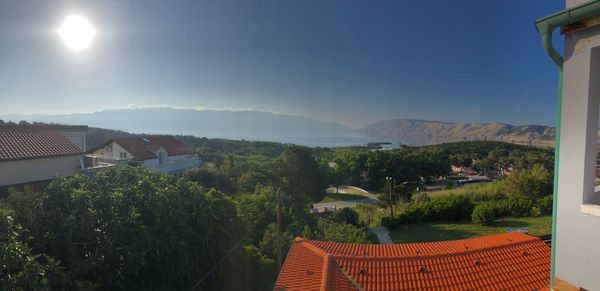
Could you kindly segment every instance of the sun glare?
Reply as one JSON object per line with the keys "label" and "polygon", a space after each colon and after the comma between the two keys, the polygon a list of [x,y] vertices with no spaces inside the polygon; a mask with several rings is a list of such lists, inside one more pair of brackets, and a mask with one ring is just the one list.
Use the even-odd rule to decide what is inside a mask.
{"label": "sun glare", "polygon": [[81,16],[77,15],[70,15],[65,19],[61,25],[57,30],[58,35],[60,36],[63,42],[67,47],[76,52],[82,51],[90,46],[96,33],[96,32],[90,23],[87,19]]}

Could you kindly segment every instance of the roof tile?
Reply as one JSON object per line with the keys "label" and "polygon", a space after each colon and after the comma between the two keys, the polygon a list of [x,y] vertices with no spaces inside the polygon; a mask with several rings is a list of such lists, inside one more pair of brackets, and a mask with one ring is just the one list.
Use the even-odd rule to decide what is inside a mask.
{"label": "roof tile", "polygon": [[50,157],[65,156],[82,154],[81,148],[74,144],[57,130],[49,126],[23,125],[0,125],[0,161],[6,161]]}
{"label": "roof tile", "polygon": [[[384,245],[352,244],[298,239],[293,244],[275,286],[275,290],[422,290],[436,289],[467,290],[474,289],[497,290],[515,289],[524,290],[542,289],[548,285],[550,250],[542,241],[535,237],[520,233],[507,233],[462,240],[439,242]],[[309,269],[314,271],[309,277],[306,273]]]}

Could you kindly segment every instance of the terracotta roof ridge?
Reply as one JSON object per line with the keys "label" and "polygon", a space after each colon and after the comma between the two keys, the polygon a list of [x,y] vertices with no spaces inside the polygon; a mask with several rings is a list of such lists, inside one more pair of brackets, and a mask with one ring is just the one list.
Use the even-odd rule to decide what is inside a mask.
{"label": "terracotta roof ridge", "polygon": [[319,247],[310,242],[311,241],[300,237],[298,237],[295,239],[295,243],[300,243],[312,251],[325,258],[331,254]]}
{"label": "terracotta roof ridge", "polygon": [[457,251],[444,253],[434,254],[415,255],[402,257],[392,257],[379,255],[375,256],[363,255],[354,255],[334,254],[330,255],[335,259],[348,260],[353,260],[357,259],[369,261],[384,261],[392,259],[393,260],[412,260],[432,258],[443,258],[457,256],[461,256],[466,254],[470,254],[492,250],[497,249],[503,249],[513,247],[519,245],[523,245],[533,243],[541,240],[539,238],[533,237],[533,239],[527,240],[517,241],[513,241],[502,245],[469,249],[465,249],[464,251]]}
{"label": "terracotta roof ridge", "polygon": [[341,267],[336,263],[335,264],[335,259],[334,262],[334,267],[344,275],[359,291],[363,291],[363,288],[361,288],[360,284],[353,278]]}
{"label": "terracotta roof ridge", "polygon": [[336,264],[331,254],[325,251],[319,247],[313,244],[308,240],[306,240],[298,236],[293,243],[298,243],[315,253],[323,258],[323,267],[321,277],[320,290],[325,291],[329,289],[329,270],[332,265],[335,266]]}

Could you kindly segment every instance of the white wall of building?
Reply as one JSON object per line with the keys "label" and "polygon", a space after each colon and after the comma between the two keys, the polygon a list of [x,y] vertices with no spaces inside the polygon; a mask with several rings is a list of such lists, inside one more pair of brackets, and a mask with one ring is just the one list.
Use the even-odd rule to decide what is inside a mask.
{"label": "white wall of building", "polygon": [[109,156],[117,158],[121,158],[121,153],[125,153],[127,154],[127,158],[133,158],[133,155],[125,149],[118,144],[114,142],[112,142],[101,148],[95,151],[94,150],[94,154],[101,155]]}
{"label": "white wall of building", "polygon": [[4,186],[9,185],[48,180],[53,178],[55,174],[62,176],[70,176],[75,174],[80,167],[80,155],[74,156],[47,158],[22,160],[12,161],[0,162],[0,186]]}
{"label": "white wall of building", "polygon": [[[159,154],[161,153],[168,154],[162,147],[153,153],[155,153],[157,157],[152,159],[148,159],[141,162],[144,167],[155,169],[165,173],[176,173],[184,171],[191,168],[196,168],[201,166],[201,162],[197,156],[187,154],[167,156],[166,163],[160,163]],[[119,158],[121,152],[127,153],[127,157],[132,158],[133,156],[126,150],[115,142],[112,142],[104,147],[95,151],[94,154],[114,157]]]}
{"label": "white wall of building", "polygon": [[[595,177],[597,132],[598,126],[598,100],[600,96],[600,27],[594,27],[565,35],[564,56],[564,72],[560,156],[558,176],[557,224],[556,237],[556,258],[555,265],[557,277],[573,285],[590,290],[600,290],[600,205],[600,193],[596,192],[594,185]],[[572,5],[582,1],[568,0],[567,4]]]}
{"label": "white wall of building", "polygon": [[73,143],[77,145],[82,151],[87,151],[86,136],[86,132],[84,131],[80,131],[69,129],[59,129],[59,132],[66,137]]}

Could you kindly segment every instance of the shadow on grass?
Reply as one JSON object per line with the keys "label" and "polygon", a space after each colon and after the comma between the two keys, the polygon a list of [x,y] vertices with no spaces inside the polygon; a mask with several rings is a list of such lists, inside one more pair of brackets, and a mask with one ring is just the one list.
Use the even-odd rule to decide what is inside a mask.
{"label": "shadow on grass", "polygon": [[395,243],[427,242],[453,240],[470,238],[478,235],[478,233],[461,226],[471,225],[469,222],[449,222],[447,223],[435,223],[413,224],[399,227],[396,229],[390,232],[390,236]]}
{"label": "shadow on grass", "polygon": [[519,221],[512,219],[498,219],[491,225],[489,226],[495,227],[514,228],[524,228],[529,226],[529,223],[528,223],[524,221]]}
{"label": "shadow on grass", "polygon": [[479,236],[503,233],[510,229],[528,229],[533,226],[528,222],[511,218],[496,220],[492,225],[486,226],[474,224],[468,221],[452,221],[434,222],[401,226],[394,230],[390,231],[390,236],[395,243],[430,242],[437,241],[456,240],[470,238]]}

